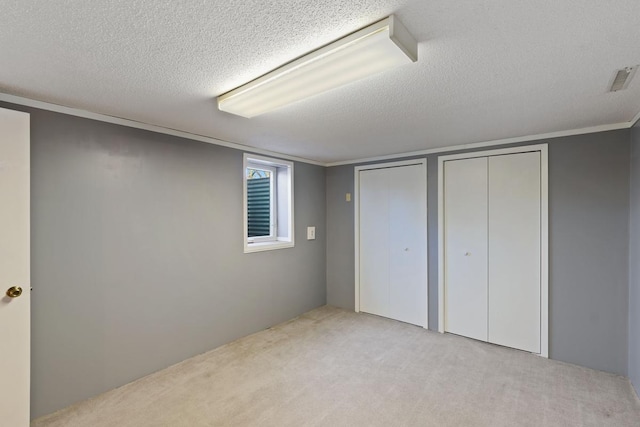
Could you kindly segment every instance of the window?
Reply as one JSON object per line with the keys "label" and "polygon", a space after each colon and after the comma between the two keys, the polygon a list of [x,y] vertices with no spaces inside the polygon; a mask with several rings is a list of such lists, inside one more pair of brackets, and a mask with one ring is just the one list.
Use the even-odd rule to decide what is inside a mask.
{"label": "window", "polygon": [[276,168],[264,165],[257,165],[249,164],[246,169],[247,202],[248,242],[273,241],[277,240],[277,226],[275,210],[275,201],[277,198],[277,190],[274,183],[276,175]]}
{"label": "window", "polygon": [[243,164],[244,202],[244,253],[293,247],[294,243],[293,222],[293,162],[245,154]]}

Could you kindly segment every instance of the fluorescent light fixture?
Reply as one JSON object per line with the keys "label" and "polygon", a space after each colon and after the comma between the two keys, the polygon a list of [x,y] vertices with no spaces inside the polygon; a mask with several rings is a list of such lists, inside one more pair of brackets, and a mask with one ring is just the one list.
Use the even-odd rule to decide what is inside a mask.
{"label": "fluorescent light fixture", "polygon": [[399,21],[392,15],[388,17],[294,60],[250,82],[217,97],[219,110],[249,118],[268,112],[292,103],[375,74],[393,67],[417,61],[417,43]]}

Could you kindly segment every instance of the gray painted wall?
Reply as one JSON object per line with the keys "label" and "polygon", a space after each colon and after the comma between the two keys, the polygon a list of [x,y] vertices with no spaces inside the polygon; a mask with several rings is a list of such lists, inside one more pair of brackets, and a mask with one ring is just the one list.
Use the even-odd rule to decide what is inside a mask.
{"label": "gray painted wall", "polygon": [[629,358],[628,375],[636,391],[640,396],[640,122],[632,129],[631,166],[631,202],[630,225],[629,284]]}
{"label": "gray painted wall", "polygon": [[[242,152],[213,145],[45,111],[5,104],[1,106],[31,112],[32,170],[32,416],[37,417],[121,385],[202,352],[289,319],[326,303],[325,254],[325,168],[299,163],[295,164],[295,223],[297,240],[295,248],[248,254],[243,254],[242,229]],[[305,240],[307,225],[316,225],[316,241]]]}
{"label": "gray painted wall", "polygon": [[[353,193],[353,165],[325,169],[301,163],[295,165],[296,248],[251,254],[242,254],[241,151],[0,102],[1,106],[32,113],[32,282],[34,288],[32,308],[32,415],[36,417],[118,386],[196,354],[280,322],[325,303],[353,310],[353,203],[345,202],[345,192]],[[625,130],[550,140],[550,286],[551,358],[631,376],[637,389],[640,381],[640,274],[638,265],[640,226],[640,130],[633,130],[633,174],[630,188],[630,132]],[[437,328],[437,156],[428,156],[430,326]],[[317,241],[303,239],[307,225],[316,225]],[[632,195],[631,254],[629,259],[629,191]]]}
{"label": "gray painted wall", "polygon": [[629,130],[567,138],[551,144],[549,156],[550,206],[549,232],[550,250],[550,356],[556,359],[623,375],[627,375],[628,337],[628,258],[629,226]]}
{"label": "gray painted wall", "polygon": [[327,304],[349,310],[353,310],[355,306],[354,289],[354,227],[353,199],[349,202],[346,201],[346,194],[350,193],[353,197],[353,166],[326,168],[326,226],[327,252],[326,256]]}
{"label": "gray painted wall", "polygon": [[[629,130],[616,131],[554,139],[549,142],[550,275],[550,358],[624,375],[627,373],[628,339],[628,260],[630,144]],[[328,168],[327,174],[327,304],[350,309],[354,308],[353,202],[347,203],[344,196],[347,191],[353,193],[353,165]],[[429,303],[431,329],[437,329],[438,306],[437,272],[437,155],[429,155],[428,162]]]}

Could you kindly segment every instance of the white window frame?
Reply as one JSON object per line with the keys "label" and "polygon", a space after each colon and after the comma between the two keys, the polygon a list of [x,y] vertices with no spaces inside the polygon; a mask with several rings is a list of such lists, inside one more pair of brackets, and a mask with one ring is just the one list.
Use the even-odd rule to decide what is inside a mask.
{"label": "white window frame", "polygon": [[[256,252],[294,247],[295,243],[294,234],[294,166],[293,162],[246,153],[243,154],[243,176],[243,233],[244,253]],[[272,171],[271,190],[271,235],[262,237],[248,237],[248,213],[247,168],[254,168]],[[286,211],[288,220],[284,227],[278,227],[278,212]],[[279,173],[284,170],[287,174],[287,185],[280,189]]]}
{"label": "white window frame", "polygon": [[[248,168],[270,172],[270,231],[268,236],[264,236],[248,237],[248,200],[246,200],[247,204],[247,215],[244,216],[247,218],[247,239],[248,243],[272,242],[277,240],[277,187],[276,183],[277,179],[277,168],[269,165],[258,163],[250,160],[246,162],[245,171],[245,180],[248,181],[246,175],[246,171]],[[244,183],[246,190],[248,182]]]}

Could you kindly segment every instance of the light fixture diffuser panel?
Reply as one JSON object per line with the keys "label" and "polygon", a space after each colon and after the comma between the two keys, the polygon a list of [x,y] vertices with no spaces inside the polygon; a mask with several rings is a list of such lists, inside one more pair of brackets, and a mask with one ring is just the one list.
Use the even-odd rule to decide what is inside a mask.
{"label": "light fixture diffuser panel", "polygon": [[268,112],[292,103],[361,79],[399,65],[415,62],[417,58],[417,44],[398,20],[393,15],[299,58],[270,72],[259,78],[218,97],[218,108],[223,111],[249,118]]}

